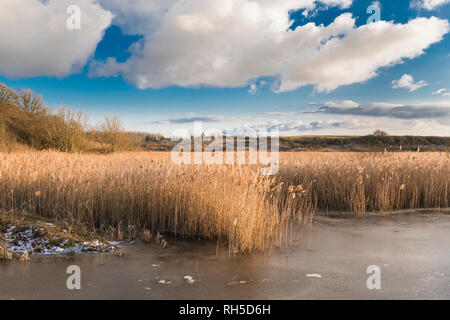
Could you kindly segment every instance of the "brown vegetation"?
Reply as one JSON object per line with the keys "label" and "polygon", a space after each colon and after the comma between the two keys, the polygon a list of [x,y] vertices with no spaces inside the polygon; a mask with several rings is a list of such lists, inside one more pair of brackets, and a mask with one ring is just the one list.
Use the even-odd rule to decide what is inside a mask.
{"label": "brown vegetation", "polygon": [[121,153],[106,155],[85,155],[48,152],[0,154],[0,210],[13,210],[18,207],[45,218],[84,228],[86,232],[100,232],[114,239],[133,238],[150,239],[157,234],[187,238],[197,237],[220,240],[229,244],[230,251],[262,250],[295,244],[302,225],[310,220],[317,209],[348,211],[361,214],[368,211],[384,211],[413,208],[441,208],[449,206],[450,185],[450,156],[445,153],[379,153],[373,154],[351,153],[282,153],[280,172],[274,177],[260,176],[257,166],[203,165],[176,165],[171,162],[169,153]]}
{"label": "brown vegetation", "polygon": [[290,184],[296,184],[311,185],[310,191],[319,208],[323,210],[334,210],[358,213],[364,213],[368,211],[387,211],[403,209],[426,208],[446,208],[450,206],[450,153],[431,153],[405,152],[403,153],[287,153],[283,154],[284,161],[280,168],[279,179]]}
{"label": "brown vegetation", "polygon": [[55,110],[46,107],[42,97],[34,94],[31,90],[23,90],[18,93],[0,83],[0,152],[22,151],[26,149],[53,150],[75,153],[92,151],[106,153],[118,151],[129,151],[141,149],[143,134],[124,132],[122,124],[118,117],[106,117],[103,123],[97,125],[98,129],[92,129],[87,115],[80,111],[76,111],[65,107],[60,107]]}
{"label": "brown vegetation", "polygon": [[297,239],[298,226],[310,219],[315,209],[307,191],[298,186],[290,188],[275,182],[274,178],[261,176],[256,167],[200,166],[177,166],[170,161],[170,155],[166,153],[129,153],[105,155],[81,155],[50,152],[3,154],[0,158],[2,165],[0,169],[0,209],[9,210],[23,206],[31,213],[47,218],[87,228],[91,231],[99,231],[119,240],[125,237],[148,237],[148,229],[153,234],[160,233],[171,236],[218,239],[229,244],[230,251],[265,250],[273,246],[292,245]]}

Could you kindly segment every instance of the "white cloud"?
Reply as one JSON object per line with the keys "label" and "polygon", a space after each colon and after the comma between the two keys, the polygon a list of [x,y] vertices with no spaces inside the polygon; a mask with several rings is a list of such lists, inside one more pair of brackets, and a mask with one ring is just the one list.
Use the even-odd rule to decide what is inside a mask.
{"label": "white cloud", "polygon": [[305,113],[316,115],[332,115],[340,117],[377,118],[389,118],[399,120],[432,120],[444,126],[450,126],[450,101],[443,101],[439,102],[429,102],[414,104],[403,104],[381,103],[359,104],[355,107],[340,107],[338,102],[325,104],[315,104],[315,106],[320,107],[317,110]]}
{"label": "white cloud", "polygon": [[378,128],[393,135],[413,135],[436,136],[448,136],[449,124],[439,122],[434,119],[419,119],[409,120],[369,118],[360,118],[358,119],[336,119],[304,121],[298,120],[286,122],[280,121],[271,121],[244,125],[230,129],[224,129],[223,132],[232,135],[245,135],[250,132],[270,132],[274,130],[278,130],[281,136],[312,135],[363,135],[370,134]]}
{"label": "white cloud", "polygon": [[258,89],[257,85],[255,83],[251,83],[253,84],[250,84],[250,87],[248,91],[249,94],[254,95],[257,93]]}
{"label": "white cloud", "polygon": [[[320,119],[318,120],[297,120],[286,122],[275,120],[262,123],[242,125],[231,130],[223,130],[229,135],[246,135],[250,132],[270,132],[277,130],[281,136],[293,136],[301,134],[328,135],[351,134],[368,134],[379,128],[385,129],[391,124],[387,124],[386,121],[380,121],[376,119],[353,119],[335,120],[331,119],[325,120]],[[406,129],[411,127],[410,123],[406,126],[399,126],[398,122],[396,129],[400,129],[402,133],[411,132]]]}
{"label": "white cloud", "polygon": [[263,112],[264,115],[275,116],[292,116],[296,114],[295,112]]}
{"label": "white cloud", "polygon": [[158,28],[164,18],[166,13],[178,0],[103,0],[99,0],[100,5],[105,9],[114,13],[115,15],[113,23],[121,26],[123,32],[130,34],[149,34]]}
{"label": "white cloud", "polygon": [[356,120],[342,121],[332,120],[315,120],[317,121],[306,122],[300,121],[282,122],[276,121],[272,121],[262,125],[254,126],[255,129],[259,129],[263,128],[267,130],[267,131],[278,130],[281,132],[286,131],[295,131],[299,132],[320,130],[336,128],[359,129],[366,127],[366,123]]}
{"label": "white cloud", "polygon": [[[102,38],[103,32],[109,25],[112,19],[112,14],[102,8],[93,0],[50,0],[46,1],[32,0],[0,0],[0,74],[11,78],[45,76],[65,76],[80,70],[86,63],[95,50],[98,43]],[[70,16],[67,12],[67,8],[74,4],[79,6],[81,10],[81,30],[68,30],[67,25],[67,20]]]}
{"label": "white cloud", "polygon": [[410,92],[413,92],[419,89],[428,85],[425,81],[422,80],[417,82],[414,82],[414,78],[410,75],[408,74],[404,74],[400,79],[392,81],[392,88],[398,89],[399,88],[404,88],[409,89]]}
{"label": "white cloud", "polygon": [[[288,0],[284,1],[262,0],[257,1],[243,0],[223,0],[219,2],[206,0],[155,1],[155,8],[146,1],[136,1],[136,9],[132,9],[130,0],[102,1],[117,15],[117,19],[125,28],[138,30],[144,34],[144,41],[134,47],[132,57],[123,64],[112,60],[105,64],[97,63],[91,69],[90,76],[100,76],[122,74],[126,80],[141,88],[159,88],[174,85],[184,87],[212,86],[217,87],[245,87],[261,77],[275,77],[277,85],[272,87],[275,92],[288,91],[312,83],[318,91],[332,90],[340,86],[365,81],[375,76],[379,68],[391,66],[407,58],[412,59],[422,54],[432,44],[440,41],[449,30],[448,21],[435,18],[418,18],[403,24],[382,21],[359,27],[355,27],[355,19],[348,13],[340,15],[332,24],[326,26],[310,23],[288,31],[291,24],[288,13],[292,9],[304,9],[311,10],[315,8],[315,0]],[[348,7],[352,0],[322,0],[326,5]]]}
{"label": "white cloud", "polygon": [[446,90],[446,88],[443,88],[439,89],[433,92],[432,94],[437,95],[443,94]]}
{"label": "white cloud", "polygon": [[439,95],[446,96],[450,96],[450,92],[448,92],[446,88],[442,88],[438,90],[434,92],[433,91],[433,95]]}
{"label": "white cloud", "polygon": [[[178,7],[182,6],[187,7],[192,6],[193,1],[185,2],[178,0],[99,0],[102,7],[115,13],[114,24],[120,25],[126,33],[139,34],[148,34],[156,30],[164,21],[169,10],[173,10]],[[285,15],[290,9],[298,9],[305,8],[312,11],[316,6],[316,1],[329,6],[338,6],[343,9],[351,6],[353,0],[285,0],[281,1],[265,0],[256,0],[254,5],[258,6],[263,6],[268,9],[274,11],[283,11]],[[203,5],[200,0],[195,5],[197,9],[202,9]],[[280,17],[283,19],[286,17]]]}
{"label": "white cloud", "polygon": [[230,134],[243,134],[247,131],[264,131],[279,130],[280,134],[285,136],[303,134],[339,135],[343,134],[358,135],[371,133],[377,129],[381,129],[391,134],[406,135],[435,135],[448,136],[450,125],[450,101],[433,102],[409,104],[378,102],[362,104],[349,100],[347,101],[331,101],[324,103],[311,103],[307,106],[315,109],[308,112],[301,110],[286,112],[277,111],[243,115],[239,114],[201,116],[194,114],[186,114],[182,117],[152,122],[152,126],[159,125],[156,130],[167,135],[175,128],[191,129],[194,121],[202,121],[206,127],[213,127],[222,132],[226,131]]}
{"label": "white cloud", "polygon": [[411,7],[423,9],[425,9],[429,11],[433,10],[438,7],[443,5],[446,4],[450,3],[450,0],[415,0],[411,1]]}
{"label": "white cloud", "polygon": [[330,107],[341,108],[353,108],[358,106],[360,105],[356,102],[351,100],[343,100],[339,101],[333,101],[321,102],[317,102],[309,103],[308,106],[311,107],[323,106],[325,105]]}
{"label": "white cloud", "polygon": [[[350,101],[328,102],[316,111],[299,113],[296,115],[302,119],[287,121],[273,120],[260,123],[248,124],[239,128],[234,128],[235,132],[243,132],[247,129],[268,131],[279,130],[282,135],[293,135],[306,133],[317,134],[367,134],[372,132],[376,129],[381,129],[393,134],[432,135],[447,135],[450,127],[450,102],[446,101],[434,103],[424,103],[411,105],[386,103],[381,102],[362,105],[352,102],[358,107],[349,107]],[[319,107],[320,103],[313,103],[309,105]],[[333,117],[327,119],[323,117]]]}
{"label": "white cloud", "polygon": [[[402,62],[405,58],[412,59],[424,53],[424,49],[428,47],[433,43],[441,40],[443,34],[447,33],[449,29],[448,22],[433,17],[429,19],[423,18],[414,19],[403,25],[390,22],[381,21],[355,28],[353,19],[348,23],[352,26],[343,30],[344,38],[336,37],[339,33],[333,32],[334,38],[321,47],[320,51],[308,50],[299,55],[289,63],[285,64],[281,79],[282,83],[280,90],[284,91],[293,89],[306,84],[315,84],[318,91],[331,90],[343,85],[363,82],[377,75],[377,70],[382,67],[388,67]],[[338,18],[348,22],[351,17],[347,15],[343,15]]]}
{"label": "white cloud", "polygon": [[169,119],[160,120],[152,122],[152,124],[190,124],[196,122],[212,123],[227,122],[234,122],[247,120],[252,119],[254,120],[258,118],[248,116],[226,115],[228,116],[220,115],[197,115],[194,113],[189,113],[182,117]]}
{"label": "white cloud", "polygon": [[198,122],[204,122],[206,123],[223,121],[225,117],[213,115],[207,116],[197,116],[193,115],[195,116],[190,116],[186,117],[163,120],[152,122],[155,124],[182,124]]}

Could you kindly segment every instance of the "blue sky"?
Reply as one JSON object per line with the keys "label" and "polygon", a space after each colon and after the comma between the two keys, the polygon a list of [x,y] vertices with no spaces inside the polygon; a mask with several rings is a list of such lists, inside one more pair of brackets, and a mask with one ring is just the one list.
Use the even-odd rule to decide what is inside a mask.
{"label": "blue sky", "polygon": [[[413,6],[409,0],[379,1],[381,20],[391,23],[386,28],[386,43],[376,37],[380,51],[391,45],[382,56],[360,58],[361,70],[368,63],[375,64],[365,72],[352,78],[360,69],[357,64],[350,64],[344,59],[355,59],[350,53],[361,50],[364,55],[364,43],[355,32],[354,36],[349,33],[364,27],[369,16],[365,11],[374,1],[356,0],[337,6],[318,2],[311,6],[289,10],[290,29],[281,32],[298,32],[296,44],[315,32],[299,30],[312,23],[322,31],[344,13],[350,13],[355,22],[351,30],[324,40],[324,53],[330,39],[353,38],[352,47],[339,49],[335,54],[343,67],[331,63],[329,59],[320,60],[315,48],[304,48],[297,54],[282,53],[282,60],[287,55],[290,60],[280,62],[280,70],[268,75],[264,65],[256,65],[243,75],[239,74],[242,65],[229,64],[224,78],[218,73],[208,77],[208,62],[198,63],[204,54],[218,55],[222,59],[237,52],[241,55],[260,54],[271,61],[278,58],[262,52],[266,47],[242,49],[242,42],[230,43],[223,53],[218,37],[233,37],[222,30],[209,38],[196,29],[200,45],[177,45],[181,40],[171,33],[178,30],[169,27],[173,17],[162,18],[150,26],[146,25],[153,17],[152,9],[139,15],[115,5],[115,0],[100,2],[102,15],[108,10],[116,16],[100,30],[98,41],[92,41],[91,48],[83,57],[84,61],[68,72],[55,70],[54,75],[24,70],[15,74],[14,69],[0,70],[0,81],[16,89],[29,88],[43,95],[48,105],[54,107],[63,105],[81,109],[89,113],[93,121],[98,121],[105,115],[121,115],[127,129],[162,133],[169,136],[176,128],[192,129],[194,120],[204,120],[206,126],[228,131],[240,128],[279,129],[282,135],[339,134],[367,134],[378,128],[397,134],[450,135],[450,96],[445,94],[450,92],[450,35],[438,25],[430,25],[435,17],[444,22],[450,17],[450,4],[444,3],[429,10],[424,3]],[[389,30],[401,24],[406,26],[419,17],[423,17],[423,27],[411,29],[406,35],[400,34],[397,40]],[[154,76],[162,70],[177,70],[179,61],[199,67],[193,67],[174,78]],[[324,74],[319,76],[303,73],[305,60],[313,61]],[[188,13],[195,9],[196,17],[216,14],[213,8],[201,8],[201,0]],[[336,68],[338,75],[344,67],[349,79],[329,79],[328,69]],[[388,55],[396,55],[395,44],[405,40],[405,52],[390,62]],[[10,60],[0,48],[0,65]],[[419,39],[431,38],[417,49],[415,37]],[[377,31],[366,29],[368,42]],[[253,28],[247,20],[236,20],[245,27]],[[82,6],[91,0],[80,0],[82,23],[84,11]],[[208,28],[208,16],[199,27]],[[29,51],[27,60],[34,60],[33,51]],[[206,51],[209,41],[213,42],[211,52]],[[64,60],[66,56],[61,54],[52,59]],[[187,13],[180,12],[175,18],[186,17]],[[183,50],[191,60],[185,62]],[[286,77],[282,70],[288,62]],[[219,30],[220,21],[212,27]],[[151,51],[166,51],[159,55]],[[288,45],[279,48],[285,51]],[[108,60],[114,61],[111,68]]]}

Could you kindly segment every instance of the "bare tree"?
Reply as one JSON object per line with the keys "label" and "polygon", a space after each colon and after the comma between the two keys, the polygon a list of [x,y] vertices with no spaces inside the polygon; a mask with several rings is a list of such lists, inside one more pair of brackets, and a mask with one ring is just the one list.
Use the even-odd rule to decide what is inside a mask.
{"label": "bare tree", "polygon": [[0,104],[16,104],[18,99],[18,96],[16,92],[12,89],[8,87],[1,83],[0,84]]}
{"label": "bare tree", "polygon": [[84,151],[87,144],[86,131],[88,123],[88,116],[81,111],[74,111],[70,108],[63,107],[59,107],[53,115],[49,124],[50,129],[49,132],[50,137],[55,147],[59,150],[66,152],[79,152]]}
{"label": "bare tree", "polygon": [[29,89],[23,89],[20,93],[18,97],[18,105],[25,111],[31,113],[39,113],[45,110],[45,104],[43,99],[42,96],[38,95],[34,95],[33,91]]}
{"label": "bare tree", "polygon": [[105,117],[104,121],[101,125],[101,130],[103,134],[103,141],[109,146],[110,152],[114,152],[118,150],[120,142],[120,135],[124,130],[123,123],[119,116],[113,116],[109,117]]}
{"label": "bare tree", "polygon": [[373,136],[388,136],[388,132],[387,134],[386,132],[379,129],[377,130],[373,133]]}

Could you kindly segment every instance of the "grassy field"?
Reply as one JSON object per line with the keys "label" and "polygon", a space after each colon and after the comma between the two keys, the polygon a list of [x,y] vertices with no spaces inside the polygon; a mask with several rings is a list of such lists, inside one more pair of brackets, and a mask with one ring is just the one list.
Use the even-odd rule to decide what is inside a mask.
{"label": "grassy field", "polygon": [[317,210],[335,210],[352,212],[361,215],[369,211],[385,211],[415,208],[449,208],[450,184],[450,157],[448,153],[313,153],[282,153],[279,173],[274,177],[260,176],[258,166],[202,165],[173,165],[168,152],[139,152],[104,155],[88,154],[71,154],[46,151],[0,154],[0,211],[23,211],[53,221],[104,235],[113,240],[128,238],[148,239],[161,234],[172,237],[217,239],[228,244],[230,252],[243,252],[295,245],[299,241],[303,226],[310,221]]}

